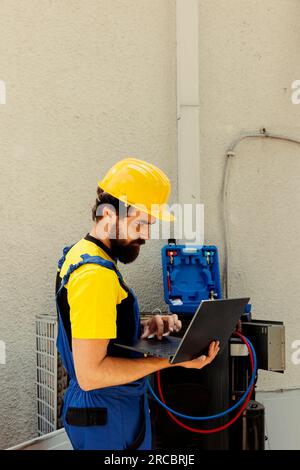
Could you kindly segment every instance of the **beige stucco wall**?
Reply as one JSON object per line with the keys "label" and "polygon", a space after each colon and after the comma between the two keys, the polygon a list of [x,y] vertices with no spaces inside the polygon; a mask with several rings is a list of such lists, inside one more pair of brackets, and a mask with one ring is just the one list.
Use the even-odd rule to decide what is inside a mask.
{"label": "beige stucco wall", "polygon": [[[97,181],[112,164],[127,154],[142,158],[158,165],[169,174],[172,182],[176,183],[176,30],[175,0],[25,0],[0,0],[0,79],[6,82],[7,104],[0,106],[1,169],[0,174],[0,238],[1,242],[0,339],[6,341],[7,365],[0,365],[0,448],[19,443],[35,435],[36,426],[35,375],[35,315],[43,313],[54,313],[54,280],[57,259],[64,245],[74,242],[90,229],[90,209],[93,204]],[[137,263],[125,270],[128,282],[135,287],[143,310],[163,306],[160,265],[160,241],[147,244]]]}
{"label": "beige stucco wall", "polygon": [[[300,77],[300,2],[296,0],[200,0],[200,80],[201,198],[205,205],[205,237],[207,242],[213,242],[223,249],[223,234],[221,220],[221,192],[226,150],[232,140],[242,132],[257,131],[262,127],[279,134],[285,134],[300,139],[300,105],[293,105],[291,101],[291,83]],[[241,143],[232,162],[229,189],[230,210],[229,215],[231,255],[230,295],[250,295],[253,308],[253,316],[259,319],[282,320],[286,323],[286,346],[287,370],[284,376],[271,373],[259,373],[259,388],[266,389],[300,387],[300,365],[295,365],[291,362],[292,342],[300,339],[299,300],[300,258],[299,238],[300,222],[300,196],[299,185],[300,163],[300,145],[267,140],[254,140]]]}
{"label": "beige stucco wall", "polygon": [[[2,282],[0,291],[1,311],[0,340],[5,340],[7,348],[7,366],[0,365],[0,417],[5,426],[0,433],[0,447],[13,445],[35,435],[35,394],[34,319],[37,314],[54,312],[53,287],[56,260],[63,245],[75,241],[89,229],[90,211],[97,180],[111,164],[127,153],[159,164],[176,184],[176,67],[175,0],[73,0],[35,1],[1,0],[0,7],[0,80],[5,80],[7,89],[7,105],[0,105],[1,164],[0,179],[0,224]],[[201,200],[205,205],[205,241],[219,246],[222,255],[221,191],[226,147],[240,132],[253,131],[265,127],[271,131],[300,138],[300,107],[291,103],[291,82],[300,78],[299,52],[300,46],[300,3],[295,0],[199,0],[200,108],[200,168]],[[300,149],[293,144],[258,140],[245,142],[238,146],[230,177],[231,276],[230,295],[251,295],[254,317],[284,320],[287,328],[287,373],[282,375],[259,373],[259,387],[265,389],[300,387],[299,367],[291,363],[291,342],[300,338],[298,314],[299,258],[299,205],[298,176],[300,168]],[[150,242],[136,264],[125,269],[127,279],[136,288],[143,310],[164,305],[162,299],[159,242]]]}

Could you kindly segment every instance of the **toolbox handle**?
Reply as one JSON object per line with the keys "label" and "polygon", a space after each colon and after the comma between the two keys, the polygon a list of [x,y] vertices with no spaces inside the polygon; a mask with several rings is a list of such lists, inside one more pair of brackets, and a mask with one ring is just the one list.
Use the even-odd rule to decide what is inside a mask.
{"label": "toolbox handle", "polygon": [[182,252],[187,253],[195,253],[199,250],[197,248],[191,247],[185,247],[187,248],[183,248],[182,251]]}

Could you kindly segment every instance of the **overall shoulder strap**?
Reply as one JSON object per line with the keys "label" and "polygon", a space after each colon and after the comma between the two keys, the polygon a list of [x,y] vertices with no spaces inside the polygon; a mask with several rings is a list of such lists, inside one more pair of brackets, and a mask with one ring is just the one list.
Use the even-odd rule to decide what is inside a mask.
{"label": "overall shoulder strap", "polygon": [[75,264],[70,264],[70,265],[67,272],[64,276],[61,283],[59,290],[57,292],[57,296],[62,289],[62,288],[66,286],[69,280],[71,274],[77,269],[82,266],[86,264],[95,264],[115,271],[120,281],[123,282],[123,279],[121,274],[118,270],[113,262],[105,259],[99,256],[92,256],[88,254],[82,254],[81,256],[82,260]]}
{"label": "overall shoulder strap", "polygon": [[65,260],[67,254],[74,245],[73,243],[72,245],[66,246],[63,250],[63,254],[59,260],[58,263],[58,270],[60,271]]}

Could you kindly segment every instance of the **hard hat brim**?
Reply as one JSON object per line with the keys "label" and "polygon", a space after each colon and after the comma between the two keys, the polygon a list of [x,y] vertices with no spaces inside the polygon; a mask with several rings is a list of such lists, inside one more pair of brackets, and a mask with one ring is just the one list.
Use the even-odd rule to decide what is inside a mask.
{"label": "hard hat brim", "polygon": [[172,222],[176,221],[176,217],[170,212],[166,210],[163,210],[156,215],[155,213],[150,213],[155,217],[156,217],[160,220],[166,222]]}
{"label": "hard hat brim", "polygon": [[125,202],[129,205],[135,207],[135,208],[140,210],[162,221],[167,222],[173,222],[177,219],[176,218],[171,212],[164,207],[158,208],[156,208],[152,210],[138,204],[133,204],[128,201],[122,201]]}
{"label": "hard hat brim", "polygon": [[[154,208],[152,209],[147,208],[146,206],[133,203],[126,198],[126,196],[122,196],[115,194],[111,191],[108,193],[126,204],[134,207],[162,221],[167,222],[172,222],[176,221],[176,217],[165,207],[167,205],[162,205],[157,207],[157,205],[153,204]],[[105,191],[106,191],[105,186],[102,181],[98,181],[98,186],[104,190]]]}
{"label": "hard hat brim", "polygon": [[158,207],[154,205],[154,209],[149,209],[143,205],[132,203],[125,198],[119,197],[118,199],[127,204],[148,214],[149,215],[154,217],[162,221],[167,222],[172,222],[176,221],[176,217],[164,206]]}

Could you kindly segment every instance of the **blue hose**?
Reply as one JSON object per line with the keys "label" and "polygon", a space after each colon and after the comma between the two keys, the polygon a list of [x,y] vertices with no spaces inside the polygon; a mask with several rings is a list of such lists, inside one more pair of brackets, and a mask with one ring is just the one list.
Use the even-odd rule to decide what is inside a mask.
{"label": "blue hose", "polygon": [[254,364],[253,371],[249,385],[247,389],[242,396],[235,405],[222,412],[209,416],[196,417],[183,414],[176,411],[172,409],[162,402],[156,394],[153,389],[150,383],[149,378],[146,379],[148,387],[155,400],[163,407],[170,412],[175,415],[182,418],[187,419],[200,421],[201,420],[207,420],[219,418],[228,414],[233,411],[237,408],[243,403],[250,391],[254,383],[257,371],[257,361],[256,354],[254,348],[252,344],[248,338],[246,338],[250,346],[253,356],[253,360]]}

